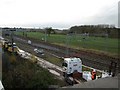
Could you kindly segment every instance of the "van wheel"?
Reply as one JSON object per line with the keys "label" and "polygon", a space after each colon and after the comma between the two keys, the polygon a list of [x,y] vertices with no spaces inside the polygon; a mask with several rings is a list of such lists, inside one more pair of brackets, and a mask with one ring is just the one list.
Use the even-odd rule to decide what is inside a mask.
{"label": "van wheel", "polygon": [[63,72],[63,76],[65,77],[65,72]]}
{"label": "van wheel", "polygon": [[73,86],[74,85],[74,81],[72,81],[71,85]]}

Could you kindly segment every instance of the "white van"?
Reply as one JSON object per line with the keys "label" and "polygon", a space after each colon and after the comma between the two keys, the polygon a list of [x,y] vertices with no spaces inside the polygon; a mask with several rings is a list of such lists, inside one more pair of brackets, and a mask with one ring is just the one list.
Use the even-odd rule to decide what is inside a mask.
{"label": "white van", "polygon": [[69,75],[69,74],[73,74],[71,73],[78,71],[76,72],[82,73],[82,62],[80,58],[75,58],[77,57],[73,58],[64,58],[64,62],[62,66],[63,66],[63,72],[64,72]]}

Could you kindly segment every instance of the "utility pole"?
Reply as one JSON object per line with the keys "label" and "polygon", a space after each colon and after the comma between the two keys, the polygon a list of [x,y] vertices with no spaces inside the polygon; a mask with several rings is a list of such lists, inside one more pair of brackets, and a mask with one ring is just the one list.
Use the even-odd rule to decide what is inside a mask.
{"label": "utility pole", "polygon": [[72,34],[67,33],[66,38],[66,56],[70,56],[70,54],[69,50],[70,46],[71,36]]}
{"label": "utility pole", "polygon": [[45,43],[47,41],[47,37],[46,28],[45,31]]}
{"label": "utility pole", "polygon": [[27,39],[27,29],[25,32],[25,36]]}
{"label": "utility pole", "polygon": [[11,29],[11,38],[12,46],[14,41],[13,38],[13,31]]}
{"label": "utility pole", "polygon": [[117,62],[113,61],[111,61],[111,63],[109,67],[109,74],[110,76],[112,72],[112,76],[113,78],[116,74]]}
{"label": "utility pole", "polygon": [[68,42],[69,38],[69,34],[67,34],[66,39],[66,56],[69,56],[69,45],[68,47],[69,44],[69,40]]}
{"label": "utility pole", "polygon": [[106,46],[105,47],[106,53],[108,50],[108,45],[109,47],[108,42],[108,32],[109,31],[105,30],[106,33],[105,34],[106,43],[105,41],[106,45],[105,43]]}
{"label": "utility pole", "polygon": [[14,41],[13,36],[13,30],[11,30],[11,39],[12,47],[12,51],[14,51],[13,45]]}

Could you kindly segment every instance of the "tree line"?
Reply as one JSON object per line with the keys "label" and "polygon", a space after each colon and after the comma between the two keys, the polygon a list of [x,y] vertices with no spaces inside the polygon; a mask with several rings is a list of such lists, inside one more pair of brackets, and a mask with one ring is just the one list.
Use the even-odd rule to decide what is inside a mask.
{"label": "tree line", "polygon": [[119,38],[119,34],[120,30],[119,28],[112,27],[108,27],[96,25],[86,25],[82,26],[75,26],[71,27],[68,33],[73,33],[82,34],[86,34],[90,36],[97,36],[104,37],[115,38]]}
{"label": "tree line", "polygon": [[[73,26],[68,29],[64,30],[54,29],[51,27],[47,27],[43,29],[21,29],[23,28],[17,29],[19,30],[17,31],[22,30],[24,35],[24,31],[35,32],[37,32],[46,33],[49,37],[51,33],[52,34],[66,34],[70,33],[77,34],[83,34],[91,36],[105,37],[114,38],[120,38],[119,36],[120,28],[117,28],[113,25],[108,25],[102,24],[104,25],[85,25],[77,26]],[[9,29],[10,31],[10,28],[3,28],[3,31],[5,29]],[[11,29],[13,30],[14,29],[15,31],[16,28]]]}

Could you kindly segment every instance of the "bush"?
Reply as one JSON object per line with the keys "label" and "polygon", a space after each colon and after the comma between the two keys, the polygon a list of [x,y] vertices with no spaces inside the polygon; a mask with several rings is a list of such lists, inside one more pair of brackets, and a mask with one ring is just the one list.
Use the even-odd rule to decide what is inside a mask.
{"label": "bush", "polygon": [[16,60],[15,64],[11,63],[9,64],[9,68],[12,68],[8,70],[4,69],[6,70],[3,69],[3,78],[2,76],[3,80],[3,84],[5,88],[35,88],[37,89],[42,88],[46,88],[50,86],[48,85],[53,85],[55,84],[55,80],[51,73],[47,70],[43,68],[38,65],[31,62],[30,61],[19,58],[16,59],[22,59],[20,60]]}

